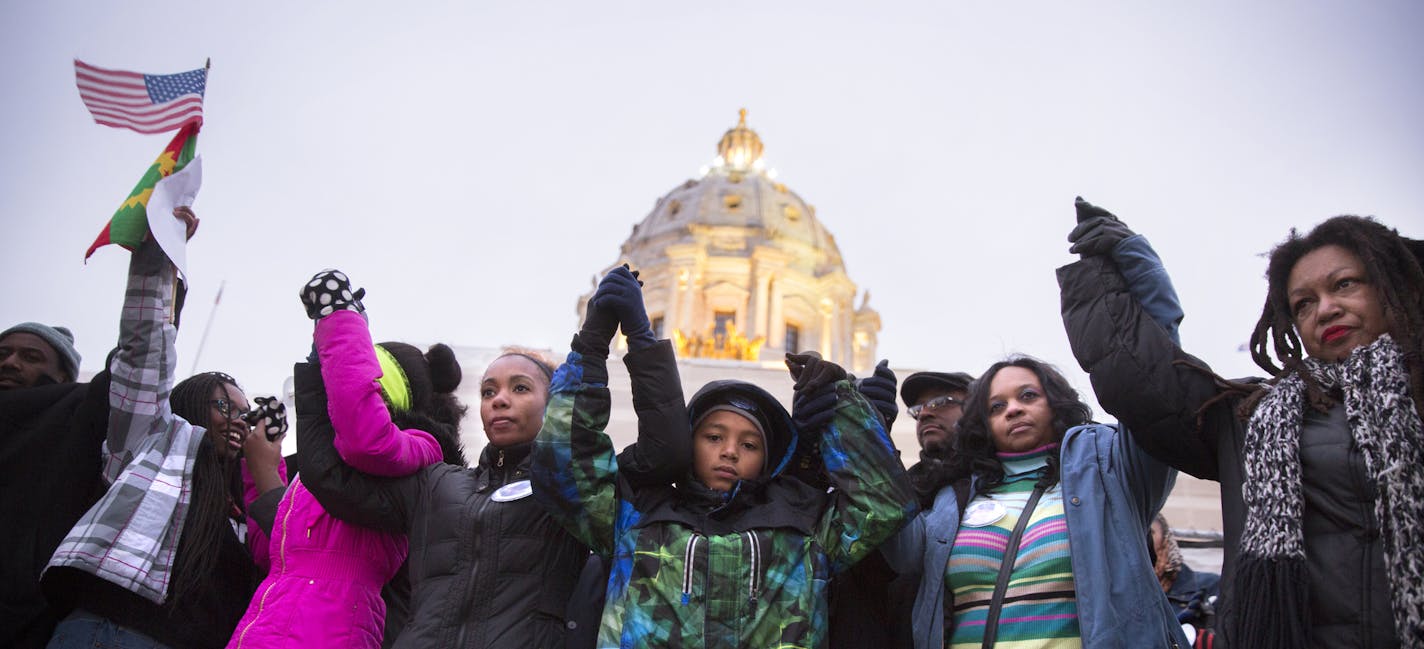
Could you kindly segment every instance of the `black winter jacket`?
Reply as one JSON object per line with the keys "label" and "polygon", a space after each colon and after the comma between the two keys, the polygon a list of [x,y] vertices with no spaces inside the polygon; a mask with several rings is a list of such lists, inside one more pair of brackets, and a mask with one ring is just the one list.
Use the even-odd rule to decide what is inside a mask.
{"label": "black winter jacket", "polygon": [[[1198,426],[1198,410],[1221,389],[1205,371],[1173,363],[1180,360],[1206,368],[1206,364],[1182,351],[1131,295],[1123,277],[1106,257],[1091,257],[1058,269],[1062,315],[1074,356],[1089,375],[1100,404],[1125,425],[1148,453],[1183,472],[1220,483],[1225,544],[1218,626],[1221,640],[1229,647],[1233,628],[1253,621],[1236,619],[1231,600],[1231,584],[1246,515],[1241,493],[1244,477],[1242,448],[1247,424],[1234,415],[1240,399],[1224,399],[1203,412]],[[1302,522],[1310,584],[1310,647],[1397,647],[1378,521],[1372,512],[1376,483],[1366,474],[1363,459],[1346,426],[1342,406],[1328,413],[1308,412],[1301,430],[1300,450],[1304,509]]]}
{"label": "black winter jacket", "polygon": [[103,371],[89,383],[66,383],[0,391],[0,519],[6,527],[4,552],[0,552],[0,647],[45,647],[56,624],[68,611],[47,604],[40,591],[39,577],[60,541],[104,492],[101,462],[101,444],[105,437],[108,411],[109,372]]}

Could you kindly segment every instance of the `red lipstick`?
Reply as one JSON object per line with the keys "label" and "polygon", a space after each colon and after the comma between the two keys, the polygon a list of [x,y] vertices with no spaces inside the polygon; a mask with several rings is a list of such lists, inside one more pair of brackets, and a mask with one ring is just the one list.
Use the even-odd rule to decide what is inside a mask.
{"label": "red lipstick", "polygon": [[1328,344],[1345,336],[1353,329],[1342,325],[1336,325],[1328,328],[1321,335],[1322,342]]}

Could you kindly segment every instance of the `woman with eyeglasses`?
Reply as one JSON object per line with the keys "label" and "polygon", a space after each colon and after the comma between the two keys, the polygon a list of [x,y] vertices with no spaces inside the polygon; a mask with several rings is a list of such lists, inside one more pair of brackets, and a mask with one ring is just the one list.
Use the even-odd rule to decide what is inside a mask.
{"label": "woman with eyeglasses", "polygon": [[1171,488],[1176,473],[1139,450],[1129,436],[1115,426],[1092,423],[1091,410],[1056,369],[1034,358],[1018,356],[993,364],[970,389],[949,460],[931,468],[941,487],[930,510],[923,512],[883,550],[898,570],[922,575],[913,613],[916,647],[992,647],[999,643],[1017,647],[1188,647],[1169,604],[1158,585],[1144,540],[1147,527]]}
{"label": "woman with eyeglasses", "polygon": [[1171,288],[1163,264],[1154,255],[1151,273],[1132,272],[1115,263],[1121,249],[1146,241],[1107,211],[1082,202],[1070,241],[1083,259],[1059,270],[1064,325],[1078,361],[1089,371],[1101,404],[1127,425],[1151,453],[1181,470],[1220,483],[1225,543],[1217,635],[1232,647],[1424,647],[1424,424],[1424,241],[1410,239],[1374,219],[1348,215],[1329,218],[1304,234],[1294,231],[1268,254],[1265,302],[1248,344],[1253,360],[1273,378],[1228,381],[1182,350],[1173,329],[1141,314],[1152,310],[1154,292],[1142,284]]}
{"label": "woman with eyeglasses", "polygon": [[[174,268],[152,238],[133,251],[120,326],[119,344],[110,361],[112,380],[104,475],[110,487],[57,548],[42,579],[47,598],[72,606],[74,611],[58,626],[48,646],[55,649],[123,647],[220,648],[225,644],[248,602],[254,582],[253,558],[235,532],[234,517],[241,513],[234,487],[239,465],[237,459],[245,444],[281,444],[265,438],[265,429],[254,433],[246,418],[252,406],[234,378],[217,372],[198,374],[174,385],[176,327],[168,317],[174,301]],[[194,232],[197,218],[185,207],[174,211]]]}
{"label": "woman with eyeglasses", "polygon": [[[343,461],[369,474],[394,478],[407,476],[438,462],[464,466],[458,428],[466,409],[453,394],[463,376],[452,348],[438,343],[424,353],[412,345],[396,342],[373,344],[362,300],[365,291],[353,291],[345,273],[326,269],[304,284],[299,295],[309,317],[314,320],[313,345],[324,381],[335,447]],[[281,495],[273,516],[268,577],[261,584],[227,646],[232,649],[251,648],[276,649],[376,649],[385,635],[388,609],[381,590],[397,574],[408,554],[406,534],[380,531],[348,523],[326,513],[299,475]],[[391,607],[403,613],[408,597],[407,593]]]}

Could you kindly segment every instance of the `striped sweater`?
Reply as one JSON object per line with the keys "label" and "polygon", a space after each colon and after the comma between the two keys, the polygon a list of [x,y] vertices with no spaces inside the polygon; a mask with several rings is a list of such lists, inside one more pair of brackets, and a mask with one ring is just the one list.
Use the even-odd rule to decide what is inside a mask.
{"label": "striped sweater", "polygon": [[[1069,541],[1060,483],[1043,493],[1025,529],[1014,562],[999,621],[996,647],[1066,649],[1081,647]],[[967,505],[946,571],[946,582],[951,591],[953,630],[948,645],[957,648],[981,647],[986,619],[1008,542],[1049,456],[1058,452],[1057,444],[1022,453],[998,455],[1005,468],[1005,482],[988,493],[978,495]]]}

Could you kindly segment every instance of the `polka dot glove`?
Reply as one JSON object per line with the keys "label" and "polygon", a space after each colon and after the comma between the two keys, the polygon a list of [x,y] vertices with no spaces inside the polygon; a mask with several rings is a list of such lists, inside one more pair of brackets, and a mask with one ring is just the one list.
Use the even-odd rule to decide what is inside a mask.
{"label": "polka dot glove", "polygon": [[256,406],[249,414],[247,418],[247,423],[254,427],[261,423],[265,422],[266,426],[265,435],[269,441],[274,441],[286,433],[288,429],[288,421],[285,406],[276,396],[271,397],[255,397],[253,400]]}
{"label": "polka dot glove", "polygon": [[361,300],[365,294],[364,289],[352,290],[349,278],[343,273],[334,269],[327,269],[316,274],[300,291],[300,297],[308,315],[313,321],[318,320],[339,310],[347,310],[363,314],[365,310]]}

